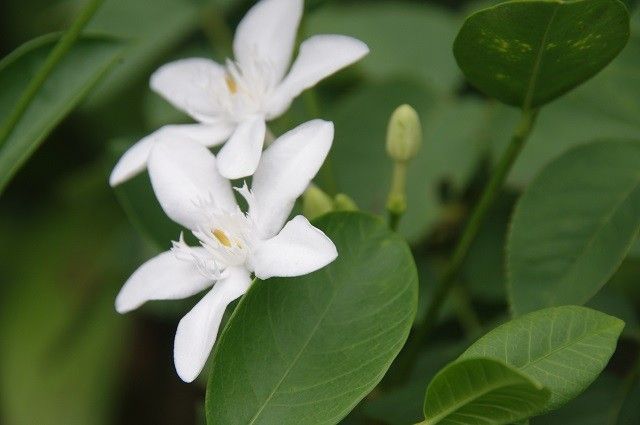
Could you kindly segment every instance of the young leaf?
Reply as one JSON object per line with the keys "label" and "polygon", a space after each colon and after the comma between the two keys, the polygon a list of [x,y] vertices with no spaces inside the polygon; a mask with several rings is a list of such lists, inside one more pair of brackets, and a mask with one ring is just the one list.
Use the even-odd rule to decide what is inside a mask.
{"label": "young leaf", "polygon": [[294,278],[276,278],[256,282],[240,302],[220,338],[214,355],[208,383],[206,402],[208,424],[330,424],[339,422],[380,380],[405,342],[416,311],[417,295],[417,275],[411,254],[405,242],[397,235],[389,231],[384,222],[361,213],[333,213],[324,216],[315,223],[337,246],[338,258],[330,265],[312,274]]}
{"label": "young leaf", "polygon": [[629,15],[625,6],[617,0],[582,0],[569,2],[555,0],[510,1],[478,12],[469,17],[460,31],[454,45],[454,53],[460,67],[470,82],[489,95],[495,97],[505,103],[525,109],[535,108],[549,102],[589,79],[607,65],[624,48],[629,36]]}
{"label": "young leaf", "polygon": [[[114,65],[124,48],[123,44],[109,38],[93,36],[84,36],[77,41],[56,66],[27,109],[0,148],[0,193],[11,178],[51,131],[89,92],[102,76]],[[58,35],[48,35],[27,42],[1,61],[0,68],[0,117],[7,117],[31,79],[40,67],[58,39]]]}
{"label": "young leaf", "polygon": [[625,324],[618,319],[585,307],[571,306],[562,306],[537,311],[515,319],[498,327],[478,340],[460,358],[488,357],[503,361],[538,381],[551,391],[551,397],[545,409],[538,412],[556,409],[585,390],[604,368],[616,347],[617,340]]}
{"label": "young leaf", "polygon": [[550,306],[585,303],[598,291],[617,269],[635,240],[640,228],[640,143],[598,142],[576,147],[547,166],[528,188],[516,207],[508,242],[508,287],[512,310],[516,315]]}
{"label": "young leaf", "polygon": [[474,358],[456,361],[448,366],[435,376],[427,389],[424,405],[425,420],[422,425],[433,425],[484,424],[491,425],[510,424],[527,418],[543,408],[550,396],[550,392],[539,383],[514,368],[494,359]]}

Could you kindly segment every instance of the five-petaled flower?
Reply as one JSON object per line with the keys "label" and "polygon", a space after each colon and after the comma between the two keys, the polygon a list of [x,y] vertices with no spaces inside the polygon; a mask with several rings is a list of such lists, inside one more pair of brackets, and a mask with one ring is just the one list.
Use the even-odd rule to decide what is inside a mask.
{"label": "five-petaled flower", "polygon": [[343,35],[319,35],[311,37],[301,44],[297,58],[289,69],[297,31],[303,9],[303,0],[262,0],[251,9],[239,24],[233,44],[235,61],[227,60],[225,67],[209,59],[197,58],[183,59],[164,65],[152,75],[150,84],[152,88],[177,108],[183,110],[196,120],[198,124],[172,125],[166,126],[139,141],[124,154],[111,174],[110,183],[113,187],[130,178],[145,168],[152,146],[161,139],[186,136],[209,147],[226,142],[217,156],[219,173],[229,179],[242,178],[253,174],[259,163],[266,133],[265,121],[276,118],[286,111],[295,97],[324,78],[357,61],[369,52],[367,46],[361,41]]}
{"label": "five-petaled flower", "polygon": [[162,253],[143,264],[127,281],[116,298],[116,310],[122,313],[136,309],[148,300],[177,299],[189,297],[213,285],[211,289],[179,323],[174,343],[174,359],[177,372],[184,381],[190,382],[196,378],[204,366],[215,341],[222,316],[228,304],[246,292],[251,284],[251,272],[261,279],[304,275],[324,267],[336,258],[337,252],[333,243],[323,232],[313,226],[302,216],[297,216],[286,223],[297,197],[301,195],[320,168],[330,148],[333,138],[333,123],[314,119],[283,135],[266,149],[253,178],[251,190],[245,186],[237,190],[248,203],[248,213],[243,213],[239,208],[229,181],[219,175],[217,158],[196,140],[164,139],[153,148],[149,160],[149,172],[154,191],[163,209],[170,218],[189,229],[200,242],[198,247],[189,247],[181,236],[171,251]]}

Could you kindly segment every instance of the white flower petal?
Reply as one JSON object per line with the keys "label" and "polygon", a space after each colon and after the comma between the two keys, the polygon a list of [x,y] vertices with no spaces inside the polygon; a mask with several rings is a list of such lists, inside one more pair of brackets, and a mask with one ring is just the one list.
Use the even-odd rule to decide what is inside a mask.
{"label": "white flower petal", "polygon": [[[125,313],[135,309],[150,300],[159,300],[182,299],[193,295],[210,286],[212,282],[210,278],[205,277],[199,272],[192,262],[177,259],[173,252],[167,251],[152,258],[139,267],[126,282],[116,298],[115,306],[118,313]],[[204,248],[192,248],[195,250],[204,252]]]}
{"label": "white flower petal", "polygon": [[289,221],[278,235],[259,244],[252,255],[251,264],[257,277],[261,279],[265,279],[275,276],[282,277],[301,276],[317,270],[332,262],[337,256],[337,251],[335,245],[323,232],[311,225],[305,217],[299,215]]}
{"label": "white flower petal", "polygon": [[276,83],[282,79],[290,63],[298,27],[303,11],[303,0],[262,0],[250,9],[237,27],[233,45],[235,58],[243,68],[254,66],[256,63],[267,62],[272,68],[271,82]]}
{"label": "white flower petal", "polygon": [[225,93],[225,91],[215,90],[216,86],[224,84],[225,68],[210,59],[200,58],[189,58],[171,62],[162,66],[152,74],[150,81],[150,87],[177,108],[186,112],[198,121],[207,121],[218,114],[219,108],[216,97],[216,93]]}
{"label": "white flower petal", "polygon": [[159,141],[172,138],[180,140],[187,139],[191,139],[209,147],[218,145],[226,141],[234,128],[231,124],[220,120],[217,124],[198,124],[168,125],[161,128],[140,140],[125,152],[112,171],[109,182],[112,187],[122,183],[131,178],[146,168],[149,154],[154,144]]}
{"label": "white flower petal", "polygon": [[253,117],[240,124],[232,136],[222,148],[218,155],[218,167],[221,175],[229,179],[236,179],[252,175],[258,166],[262,152],[262,148],[265,140],[266,126],[264,119],[261,117]]}
{"label": "white flower petal", "polygon": [[300,47],[298,55],[288,74],[277,89],[273,99],[269,102],[268,109],[269,113],[268,119],[274,118],[282,114],[288,107],[293,99],[306,89],[313,86],[326,77],[359,60],[369,52],[367,45],[361,41],[351,37],[340,35],[318,35],[305,40]]}
{"label": "white flower petal", "polygon": [[292,209],[295,201],[305,190],[322,165],[329,151],[333,140],[334,130],[333,123],[320,120],[313,120],[301,125],[279,137],[276,141],[263,152],[262,158],[253,178],[252,187],[254,201],[249,213],[252,218],[262,232],[265,238],[271,237],[278,233],[284,224]]}
{"label": "white flower petal", "polygon": [[188,139],[182,140],[171,138],[157,143],[151,152],[149,160],[149,174],[154,191],[159,202],[166,214],[176,222],[192,230],[198,229],[198,225],[202,223],[203,218],[199,204],[212,201],[220,208],[227,211],[234,211],[237,207],[230,183],[219,174],[214,156],[207,148],[192,140]]}
{"label": "white flower petal", "polygon": [[248,271],[243,268],[230,268],[225,271],[228,275],[219,280],[205,296],[180,322],[177,329],[174,345],[174,361],[177,373],[184,382],[192,382],[202,370],[208,358],[216,339],[219,327],[225,310],[229,303],[245,293],[251,285],[251,281]]}
{"label": "white flower petal", "polygon": [[130,179],[145,169],[147,165],[148,157],[155,140],[154,132],[134,144],[127,150],[119,160],[112,171],[109,180],[109,184],[114,187]]}

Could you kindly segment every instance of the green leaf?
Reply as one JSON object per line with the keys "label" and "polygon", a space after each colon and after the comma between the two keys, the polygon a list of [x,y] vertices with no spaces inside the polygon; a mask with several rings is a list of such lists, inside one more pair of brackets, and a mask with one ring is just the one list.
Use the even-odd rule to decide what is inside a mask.
{"label": "green leaf", "polygon": [[547,166],[524,193],[515,210],[508,242],[508,288],[512,310],[516,315],[548,306],[585,303],[603,286],[619,266],[638,235],[640,226],[640,144],[620,142],[599,142],[580,146],[571,150]]}
{"label": "green leaf", "polygon": [[550,308],[534,312],[515,319],[498,327],[478,340],[460,358],[487,357],[503,361],[538,381],[551,391],[551,398],[545,410],[553,410],[575,397],[587,388],[603,369],[616,348],[617,340],[625,324],[618,319],[585,307],[573,306],[563,306]]}
{"label": "green leaf", "polygon": [[[77,106],[96,84],[116,62],[123,50],[123,44],[110,38],[94,36],[84,36],[77,41],[56,66],[0,149],[0,193],[13,176],[59,122]],[[58,39],[58,35],[48,35],[27,42],[2,60],[0,64],[0,117],[8,116],[30,80],[41,66]]]}
{"label": "green leaf", "polygon": [[629,36],[629,15],[625,6],[617,0],[580,0],[576,1],[536,0],[507,2],[475,13],[468,18],[459,33],[454,44],[454,53],[460,67],[469,81],[485,93],[498,99],[505,103],[525,109],[535,108],[560,96],[595,75],[611,61],[624,48]]}
{"label": "green leaf", "polygon": [[[595,141],[624,140],[640,140],[640,122],[637,118],[640,110],[640,14],[636,13],[632,19],[631,39],[621,54],[599,74],[592,79],[555,102],[546,106],[541,112],[534,131],[515,164],[508,180],[509,184],[523,187],[533,179],[544,166],[573,146]],[[518,111],[506,106],[496,107],[487,127],[491,132],[490,137],[493,150],[493,158],[497,160],[509,142],[510,136],[520,117]]]}
{"label": "green leaf", "polygon": [[339,256],[332,264],[312,274],[294,278],[276,278],[265,281],[256,281],[240,302],[220,338],[214,354],[207,390],[207,416],[209,424],[336,424],[378,383],[405,342],[416,311],[417,295],[417,273],[408,246],[397,234],[390,232],[382,221],[361,213],[333,213],[324,216],[315,223],[336,244]]}
{"label": "green leaf", "polygon": [[330,4],[309,15],[306,24],[306,32],[310,34],[343,34],[355,37],[365,42],[370,47],[371,53],[358,64],[358,68],[373,79],[380,80],[397,77],[404,77],[421,82],[437,90],[449,92],[460,82],[461,76],[450,50],[456,34],[458,23],[455,15],[443,8],[425,3],[417,4],[387,1],[386,2],[341,4],[337,2]]}
{"label": "green leaf", "polygon": [[473,358],[456,361],[445,368],[432,380],[427,389],[424,405],[425,421],[421,424],[430,425],[486,424],[493,425],[507,424],[527,418],[544,407],[550,395],[549,391],[539,383],[514,368],[494,359]]}
{"label": "green leaf", "polygon": [[485,106],[480,102],[473,100],[440,100],[430,91],[418,84],[399,81],[390,81],[382,84],[372,84],[345,97],[331,109],[330,116],[339,132],[332,150],[332,165],[339,190],[351,196],[362,209],[380,213],[384,212],[391,177],[392,163],[385,151],[384,138],[389,117],[395,108],[404,103],[412,105],[419,114],[422,122],[424,139],[421,151],[409,165],[407,181],[407,211],[400,222],[400,232],[413,243],[420,240],[438,220],[443,208],[438,192],[442,183],[448,183],[453,191],[459,192],[469,180],[479,159],[482,146],[479,139],[485,123]]}

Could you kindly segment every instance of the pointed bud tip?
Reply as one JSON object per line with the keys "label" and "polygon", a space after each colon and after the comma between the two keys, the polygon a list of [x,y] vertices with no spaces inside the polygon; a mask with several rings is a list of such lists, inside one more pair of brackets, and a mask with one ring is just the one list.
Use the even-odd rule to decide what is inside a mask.
{"label": "pointed bud tip", "polygon": [[388,127],[387,134],[386,149],[388,154],[394,161],[405,162],[409,161],[415,157],[419,151],[422,143],[422,128],[420,123],[420,119],[416,111],[410,106],[405,104],[398,107],[391,116]]}

